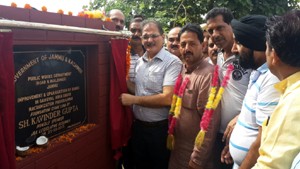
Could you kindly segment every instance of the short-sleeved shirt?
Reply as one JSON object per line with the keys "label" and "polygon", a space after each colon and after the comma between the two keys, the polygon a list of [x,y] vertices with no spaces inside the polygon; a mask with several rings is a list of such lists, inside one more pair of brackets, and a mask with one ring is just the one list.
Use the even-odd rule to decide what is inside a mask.
{"label": "short-sleeved shirt", "polygon": [[219,65],[220,69],[219,77],[221,81],[222,81],[225,76],[228,65],[233,64],[234,68],[234,69],[231,74],[230,78],[226,87],[224,91],[223,96],[221,99],[221,121],[220,128],[219,132],[223,134],[228,124],[234,117],[240,113],[242,105],[243,100],[246,93],[249,82],[249,80],[252,69],[243,69],[239,64],[238,60],[235,55],[234,55],[230,57],[226,60],[224,60],[222,51],[218,53],[217,64]]}
{"label": "short-sleeved shirt", "polygon": [[281,94],[281,96],[278,105],[272,114],[268,123],[263,123],[265,124],[262,128],[261,145],[259,151],[260,156],[259,157],[256,164],[252,169],[289,169],[292,165],[294,159],[296,166],[299,166],[299,155],[295,160],[295,158],[300,151],[300,143],[299,145],[300,131],[299,125],[300,123],[300,101],[299,97],[300,93],[300,72],[298,72],[285,79],[275,85],[275,87]]}
{"label": "short-sleeved shirt", "polygon": [[[159,94],[163,92],[163,86],[174,86],[176,80],[180,72],[182,67],[182,63],[179,58],[162,48],[150,61],[149,61],[147,51],[143,56],[137,60],[135,71],[136,76],[135,79],[135,96],[144,96],[155,95]],[[135,118],[144,121],[152,122],[164,120],[168,118],[169,106],[159,108],[155,108],[145,107],[138,105],[134,105],[133,108]]]}
{"label": "short-sleeved shirt", "polygon": [[279,92],[274,88],[274,84],[279,82],[278,78],[273,75],[269,70],[266,63],[255,70],[251,73],[250,80],[247,92],[244,99],[242,109],[237,122],[231,136],[229,146],[231,155],[234,161],[234,166],[238,167],[241,164],[249,150],[250,147],[255,140],[258,134],[258,130],[260,126],[262,126],[263,121],[267,119],[271,114],[278,103],[279,97]]}

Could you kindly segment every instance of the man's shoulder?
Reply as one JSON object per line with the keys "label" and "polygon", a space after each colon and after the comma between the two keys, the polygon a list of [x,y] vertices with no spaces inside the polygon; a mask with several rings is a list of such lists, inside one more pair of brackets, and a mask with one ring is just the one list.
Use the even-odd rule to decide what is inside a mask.
{"label": "man's shoulder", "polygon": [[211,64],[205,60],[203,60],[203,61],[199,63],[198,67],[196,68],[195,73],[206,74],[213,73],[215,66]]}
{"label": "man's shoulder", "polygon": [[163,61],[167,61],[165,60],[175,62],[180,62],[181,64],[181,60],[176,56],[168,51],[164,49],[162,49],[162,51],[158,54],[161,56],[159,56]]}
{"label": "man's shoulder", "polygon": [[136,62],[137,64],[141,62],[143,62],[143,56],[138,58],[137,57]]}
{"label": "man's shoulder", "polygon": [[137,54],[131,54],[130,58],[131,56],[131,59],[135,59],[136,60],[141,57]]}
{"label": "man's shoulder", "polygon": [[262,83],[261,85],[266,85],[270,86],[268,85],[273,85],[279,82],[279,79],[274,75],[270,72],[270,70],[267,71],[261,76],[258,78],[261,79]]}

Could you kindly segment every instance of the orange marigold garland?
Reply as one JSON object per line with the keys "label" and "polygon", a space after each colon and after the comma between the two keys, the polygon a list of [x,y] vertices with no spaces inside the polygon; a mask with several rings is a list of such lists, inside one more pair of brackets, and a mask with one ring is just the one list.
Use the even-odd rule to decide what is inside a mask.
{"label": "orange marigold garland", "polygon": [[41,8],[43,12],[47,12],[47,7],[46,6],[42,6],[42,8]]}
{"label": "orange marigold garland", "polygon": [[129,41],[126,51],[126,80],[128,80],[129,76],[130,65],[131,59],[131,47],[130,43],[131,39],[130,38],[128,39]]}
{"label": "orange marigold garland", "polygon": [[172,122],[170,121],[174,114],[175,109],[176,105],[177,97],[178,99],[178,94],[182,81],[182,76],[180,73],[175,83],[174,90],[174,94],[173,94],[171,107],[169,113],[169,122]]}
{"label": "orange marigold garland", "polygon": [[16,8],[17,6],[18,5],[14,2],[12,2],[11,4],[11,8],[12,7]]}
{"label": "orange marigold garland", "polygon": [[105,17],[105,20],[103,21],[112,22],[112,21],[109,17]]}
{"label": "orange marigold garland", "polygon": [[[50,140],[48,146],[46,147],[37,147],[35,146],[31,147],[28,151],[28,155],[26,156],[30,156],[30,155],[39,153],[45,151],[45,149],[48,149],[58,144],[65,143],[63,142],[72,143],[73,139],[80,134],[84,132],[90,131],[90,130],[96,126],[96,124],[87,124],[76,128],[75,129],[64,134],[60,136],[54,138]],[[16,161],[20,161],[27,157],[24,157],[16,156]]]}
{"label": "orange marigold garland", "polygon": [[215,67],[215,69],[212,81],[212,85],[208,100],[200,123],[200,127],[201,129],[197,136],[195,140],[195,144],[198,149],[200,148],[203,142],[205,137],[205,133],[206,133],[210,122],[213,115],[214,111],[217,107],[222,97],[224,90],[228,83],[229,78],[230,80],[230,75],[233,70],[234,66],[230,64],[227,69],[226,72],[225,76],[222,82],[221,86],[218,91],[217,96],[216,94],[216,90],[218,82],[218,70],[219,68],[217,64]]}
{"label": "orange marigold garland", "polygon": [[[112,22],[110,18],[106,16],[105,17],[105,12],[99,11],[101,10],[87,11],[86,10],[84,11],[78,12],[78,14],[77,16],[81,17],[86,18],[101,19],[103,21]],[[29,4],[25,4],[24,7],[24,9],[32,9],[31,5]],[[48,10],[46,6],[42,6],[41,9],[41,11],[45,12],[49,11]],[[63,15],[64,13],[65,12],[61,9],[60,9],[56,12],[59,14]],[[11,8],[12,7],[16,8],[17,6],[18,5],[14,2],[12,2],[11,4]],[[72,11],[68,11],[66,14],[70,16],[73,16],[73,12]]]}
{"label": "orange marigold garland", "polygon": [[24,7],[26,9],[31,9],[33,8],[29,5],[31,4],[25,4]]}
{"label": "orange marigold garland", "polygon": [[61,9],[60,9],[56,12],[59,14],[64,14],[64,11]]}
{"label": "orange marigold garland", "polygon": [[[173,150],[175,142],[174,131],[176,124],[176,122],[180,114],[182,102],[182,98],[186,87],[189,82],[189,78],[187,76],[184,80],[181,85],[180,84],[180,83],[182,80],[182,76],[180,75],[177,80],[174,89],[174,93],[172,101],[172,106],[171,106],[169,119],[170,123],[168,132],[167,143],[167,147],[169,150]],[[180,86],[180,88],[178,87]],[[179,91],[178,89],[179,88]]]}

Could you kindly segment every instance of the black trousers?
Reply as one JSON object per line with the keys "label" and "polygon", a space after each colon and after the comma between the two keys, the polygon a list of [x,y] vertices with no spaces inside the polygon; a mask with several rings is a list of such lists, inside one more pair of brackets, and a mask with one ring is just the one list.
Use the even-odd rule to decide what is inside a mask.
{"label": "black trousers", "polygon": [[168,126],[168,120],[165,120],[157,122],[144,122],[136,120],[133,125],[132,147],[135,159],[134,161],[135,163],[136,169],[167,169],[169,160],[170,152],[166,147],[167,136]]}
{"label": "black trousers", "polygon": [[128,142],[127,146],[122,147],[122,156],[119,160],[117,164],[117,169],[135,169],[134,164],[135,166],[134,162],[134,158],[132,146],[132,140],[131,138]]}
{"label": "black trousers", "polygon": [[229,164],[229,165],[225,163],[222,163],[220,159],[221,159],[221,153],[223,149],[225,146],[225,142],[222,142],[223,133],[222,135],[222,133],[218,133],[217,136],[215,143],[215,150],[214,154],[215,154],[217,155],[213,156],[215,162],[216,161],[217,168],[220,169],[232,169],[233,165],[234,164]]}

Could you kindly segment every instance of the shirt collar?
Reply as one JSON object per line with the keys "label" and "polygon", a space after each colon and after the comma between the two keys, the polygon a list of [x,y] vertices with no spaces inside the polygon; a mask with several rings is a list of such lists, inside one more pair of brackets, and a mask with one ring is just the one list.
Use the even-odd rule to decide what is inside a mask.
{"label": "shirt collar", "polygon": [[195,64],[191,67],[187,68],[186,64],[184,64],[184,67],[185,71],[183,71],[187,74],[191,74],[194,70],[199,68],[202,64],[203,63],[205,62],[203,58],[199,60],[198,60],[196,64]]}
{"label": "shirt collar", "polygon": [[[226,59],[228,60],[224,60],[224,63],[232,63],[233,61],[239,59],[236,57],[238,56],[234,54],[232,55],[231,56]],[[222,52],[222,56],[224,59],[224,55]]]}
{"label": "shirt collar", "polygon": [[274,85],[274,86],[280,93],[284,93],[286,90],[288,88],[300,80],[300,72],[297,72],[292,75]]}
{"label": "shirt collar", "polygon": [[[164,51],[165,52],[167,51],[162,47],[160,51],[154,56],[152,60],[157,59],[155,58],[162,60],[160,61],[165,61],[163,60],[167,57],[164,55]],[[146,51],[142,57],[144,61],[149,61],[148,56],[148,52],[147,53]]]}
{"label": "shirt collar", "polygon": [[262,74],[266,73],[269,69],[266,62],[265,64],[264,62],[264,64],[260,66],[257,70],[258,71]]}
{"label": "shirt collar", "polygon": [[248,87],[251,87],[255,82],[256,84],[257,79],[261,76],[260,75],[264,74],[269,70],[267,64],[268,63],[266,63],[262,65],[257,69],[252,71],[250,77],[250,82]]}

